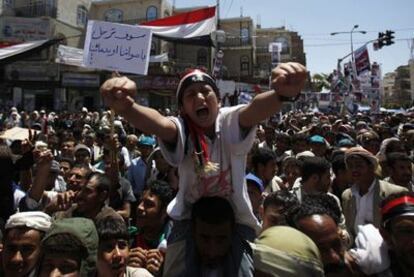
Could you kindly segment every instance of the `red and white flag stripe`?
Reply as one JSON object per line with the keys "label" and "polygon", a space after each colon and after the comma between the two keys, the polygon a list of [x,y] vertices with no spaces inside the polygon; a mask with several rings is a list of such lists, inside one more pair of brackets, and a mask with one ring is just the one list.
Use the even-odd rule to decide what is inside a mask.
{"label": "red and white flag stripe", "polygon": [[34,41],[21,43],[17,44],[13,44],[9,46],[1,47],[0,50],[0,60],[2,60],[18,54],[26,52],[26,51],[34,49],[43,45],[49,41],[50,40],[40,40],[38,41]]}
{"label": "red and white flag stripe", "polygon": [[172,16],[156,20],[143,23],[139,26],[146,26],[150,27],[154,35],[166,38],[177,39],[188,39],[205,36],[210,36],[210,34],[216,30],[216,7],[209,7],[179,14]]}

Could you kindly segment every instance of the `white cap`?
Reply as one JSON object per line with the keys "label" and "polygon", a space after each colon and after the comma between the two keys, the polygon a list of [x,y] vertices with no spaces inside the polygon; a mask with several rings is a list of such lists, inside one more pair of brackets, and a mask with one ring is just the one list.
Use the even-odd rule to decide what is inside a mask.
{"label": "white cap", "polygon": [[300,159],[302,157],[315,157],[315,154],[313,152],[309,151],[305,151],[298,153],[296,156],[297,159]]}
{"label": "white cap", "polygon": [[8,229],[20,227],[26,227],[37,230],[41,231],[46,232],[48,231],[51,225],[52,221],[51,217],[45,213],[37,211],[32,212],[20,212],[12,215],[8,220],[5,226],[5,229]]}

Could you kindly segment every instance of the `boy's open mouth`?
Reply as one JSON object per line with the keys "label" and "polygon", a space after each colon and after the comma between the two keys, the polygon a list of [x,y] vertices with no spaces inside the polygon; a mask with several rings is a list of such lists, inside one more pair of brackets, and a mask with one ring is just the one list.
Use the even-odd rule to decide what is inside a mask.
{"label": "boy's open mouth", "polygon": [[124,266],[124,264],[122,263],[114,263],[111,265],[111,269],[114,270],[119,270],[123,268]]}
{"label": "boy's open mouth", "polygon": [[197,109],[196,113],[198,117],[203,118],[207,117],[209,115],[209,111],[207,107],[201,107]]}

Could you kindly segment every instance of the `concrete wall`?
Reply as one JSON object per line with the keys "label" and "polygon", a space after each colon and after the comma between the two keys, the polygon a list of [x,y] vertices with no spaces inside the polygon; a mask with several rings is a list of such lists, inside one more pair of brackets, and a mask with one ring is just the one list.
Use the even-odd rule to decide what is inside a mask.
{"label": "concrete wall", "polygon": [[79,25],[77,21],[77,11],[78,7],[82,6],[89,10],[92,2],[92,0],[57,0],[57,19],[70,25],[78,27],[84,27],[83,25]]}
{"label": "concrete wall", "polygon": [[146,21],[147,8],[154,5],[157,9],[157,17],[159,18],[163,17],[166,11],[171,15],[172,8],[162,0],[125,0],[121,1],[102,1],[102,3],[94,3],[91,8],[90,17],[91,19],[104,20],[106,12],[111,9],[117,9],[123,12],[123,22],[132,24],[134,23],[136,24],[141,22]]}

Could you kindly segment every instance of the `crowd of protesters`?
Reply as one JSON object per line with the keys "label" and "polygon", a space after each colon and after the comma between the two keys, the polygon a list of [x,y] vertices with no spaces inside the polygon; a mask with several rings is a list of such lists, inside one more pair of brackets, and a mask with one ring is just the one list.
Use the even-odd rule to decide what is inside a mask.
{"label": "crowd of protesters", "polygon": [[101,94],[110,110],[98,112],[84,108],[78,113],[44,111],[21,112],[15,107],[2,111],[0,125],[3,131],[17,127],[26,128],[27,139],[2,138],[0,146],[0,207],[1,253],[0,276],[12,277],[31,276],[325,276],[411,276],[414,271],[414,113],[396,114],[326,114],[315,112],[292,111],[274,118],[284,101],[294,100],[305,83],[306,71],[299,63],[281,64],[272,74],[272,91],[259,94],[248,104],[220,108],[219,92],[212,77],[198,70],[187,72],[181,80],[177,89],[178,110],[174,117],[169,110],[161,112],[134,102],[135,84],[125,77],[110,78],[101,86]]}

